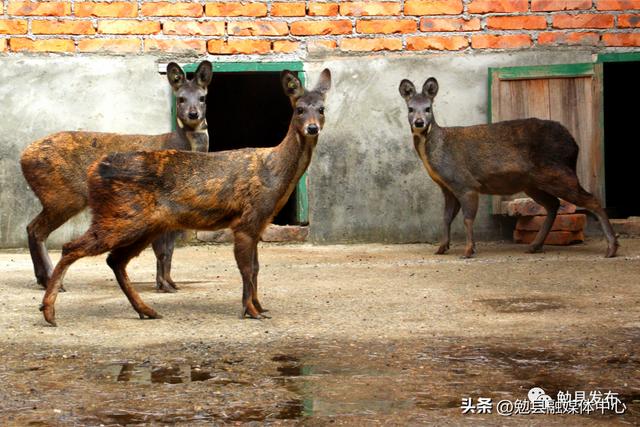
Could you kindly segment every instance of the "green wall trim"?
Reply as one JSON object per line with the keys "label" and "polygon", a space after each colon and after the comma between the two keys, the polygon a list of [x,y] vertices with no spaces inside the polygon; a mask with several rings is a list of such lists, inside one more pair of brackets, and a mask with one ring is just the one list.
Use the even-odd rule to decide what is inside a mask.
{"label": "green wall trim", "polygon": [[[302,62],[297,61],[295,62],[224,62],[212,63],[213,68],[213,72],[279,72],[284,70],[288,70],[296,72],[304,87],[305,84],[304,65]],[[295,198],[296,212],[296,221],[303,226],[309,223],[309,205],[308,200],[307,173],[305,172],[299,181],[296,186]],[[173,95],[171,108],[172,118],[172,128],[175,132],[176,114],[176,101]],[[195,72],[200,63],[191,63],[183,66],[184,72]]]}
{"label": "green wall trim", "polygon": [[640,52],[620,52],[616,53],[606,53],[597,55],[597,63],[612,62],[631,62],[640,61]]}
{"label": "green wall trim", "polygon": [[498,71],[498,78],[502,80],[534,79],[537,78],[568,77],[591,76],[594,74],[593,63],[576,63],[574,64],[559,64],[535,66],[525,66],[497,68],[491,70]]}

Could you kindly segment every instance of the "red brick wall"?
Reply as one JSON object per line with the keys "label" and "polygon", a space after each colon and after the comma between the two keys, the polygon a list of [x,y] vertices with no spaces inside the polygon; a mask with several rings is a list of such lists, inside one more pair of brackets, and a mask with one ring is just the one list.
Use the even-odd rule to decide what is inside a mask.
{"label": "red brick wall", "polygon": [[352,53],[365,52],[512,49],[574,45],[603,47],[621,47],[640,46],[640,0],[415,0],[393,1],[232,1],[28,1],[0,0],[0,52],[6,55],[15,52],[109,53],[130,54],[155,53],[212,55],[252,54],[263,55],[288,54],[303,57],[309,52],[324,50]]}

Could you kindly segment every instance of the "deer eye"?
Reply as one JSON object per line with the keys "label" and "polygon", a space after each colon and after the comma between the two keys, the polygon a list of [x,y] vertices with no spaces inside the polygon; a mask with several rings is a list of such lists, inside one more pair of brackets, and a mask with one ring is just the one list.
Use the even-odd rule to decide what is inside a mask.
{"label": "deer eye", "polygon": [[410,112],[408,113],[413,113],[414,111],[415,110],[411,107],[409,107],[408,111]]}
{"label": "deer eye", "polygon": [[301,107],[297,107],[296,111],[298,115],[302,115],[304,113],[304,109]]}
{"label": "deer eye", "polygon": [[318,110],[321,115],[324,115],[324,109],[325,111],[324,107],[320,107]]}
{"label": "deer eye", "polygon": [[184,97],[179,97],[178,99],[178,103],[182,104],[186,101]]}
{"label": "deer eye", "polygon": [[202,95],[199,99],[200,102],[203,103],[205,102],[206,98],[203,96]]}
{"label": "deer eye", "polygon": [[425,110],[425,112],[429,113],[430,111],[431,113],[431,108],[430,107],[426,107]]}

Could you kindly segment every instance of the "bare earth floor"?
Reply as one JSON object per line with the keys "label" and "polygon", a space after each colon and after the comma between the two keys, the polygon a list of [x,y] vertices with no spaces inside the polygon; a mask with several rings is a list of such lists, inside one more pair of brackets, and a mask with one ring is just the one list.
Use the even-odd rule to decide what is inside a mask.
{"label": "bare earth floor", "polygon": [[[527,255],[523,246],[505,243],[480,244],[477,259],[461,260],[462,245],[454,245],[451,255],[434,256],[435,245],[261,245],[260,295],[273,318],[261,321],[239,319],[241,284],[230,245],[179,248],[175,254],[173,276],[182,289],[176,294],[158,294],[153,287],[155,260],[148,250],[130,264],[129,273],[145,301],[165,316],[161,319],[140,321],[115,282],[103,256],[81,260],[70,269],[64,282],[68,292],[60,294],[56,306],[58,328],[46,326],[38,307],[43,293],[35,284],[27,251],[0,251],[0,425],[224,424],[229,423],[390,425],[563,425],[640,424],[640,240],[623,239],[619,258],[604,260],[605,242],[597,239],[573,247],[548,247],[545,254]],[[497,415],[495,404],[501,400],[526,400],[529,389],[538,386],[554,399],[559,391],[615,391],[627,408],[623,415]],[[493,414],[462,414],[461,402],[464,397],[493,399]]]}

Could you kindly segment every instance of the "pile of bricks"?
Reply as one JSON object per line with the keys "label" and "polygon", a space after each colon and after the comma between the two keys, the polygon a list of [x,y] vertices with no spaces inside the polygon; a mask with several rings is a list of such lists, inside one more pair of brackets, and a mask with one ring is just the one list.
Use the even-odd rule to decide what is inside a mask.
{"label": "pile of bricks", "polygon": [[283,54],[302,57],[311,52],[378,53],[406,51],[412,52],[467,51],[494,49],[521,49],[556,46],[627,47],[640,46],[640,0],[394,0],[390,1],[280,0],[239,1],[235,0],[155,1],[141,0],[91,1],[77,0],[30,1],[0,0],[0,53],[32,52],[137,54],[158,53],[201,55],[266,55]]}
{"label": "pile of bricks", "polygon": [[[534,240],[546,217],[546,210],[541,206],[529,198],[516,199],[507,203],[507,214],[511,216],[517,216],[518,218],[513,236],[516,243],[530,243]],[[544,243],[550,245],[567,245],[584,241],[584,230],[586,223],[586,215],[576,213],[576,206],[565,201],[561,201],[561,204],[551,230]]]}

